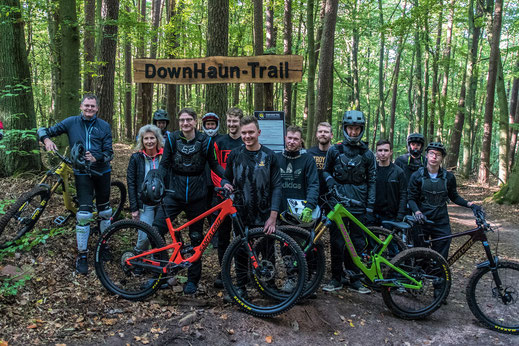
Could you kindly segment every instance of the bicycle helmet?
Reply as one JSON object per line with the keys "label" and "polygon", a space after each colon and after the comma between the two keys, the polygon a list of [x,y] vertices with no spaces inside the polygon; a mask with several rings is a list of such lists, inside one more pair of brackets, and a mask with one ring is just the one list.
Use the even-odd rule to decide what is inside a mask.
{"label": "bicycle helmet", "polygon": [[166,127],[170,122],[168,114],[165,110],[161,109],[158,109],[158,110],[154,112],[153,119],[153,125],[157,126],[157,121],[166,121]]}
{"label": "bicycle helmet", "polygon": [[[296,216],[300,219],[302,213],[306,206],[306,201],[298,199],[292,199],[288,198],[287,201],[288,212]],[[317,219],[320,215],[320,210],[319,206],[316,206],[314,210],[312,212],[312,218],[313,220]]]}
{"label": "bicycle helmet", "polygon": [[[346,142],[353,144],[357,144],[363,136],[365,129],[365,119],[364,114],[360,111],[355,110],[351,110],[344,113],[342,122],[343,128],[343,134]],[[362,130],[358,136],[354,137],[349,136],[346,130],[347,126],[361,126]]]}
{"label": "bicycle helmet", "polygon": [[81,142],[76,142],[73,146],[71,150],[71,154],[70,156],[72,163],[73,168],[77,170],[85,170],[87,165],[87,159],[86,161],[85,156],[86,150],[84,144]]}
{"label": "bicycle helmet", "polygon": [[[415,157],[420,156],[424,147],[425,143],[425,139],[423,135],[419,133],[411,133],[407,138],[407,146],[408,152],[414,156]],[[418,150],[411,150],[410,143],[413,143],[411,142],[420,143],[422,147]]]}
{"label": "bicycle helmet", "polygon": [[[218,133],[219,127],[219,118],[217,114],[213,113],[206,113],[202,118],[202,126],[203,130],[209,137],[213,137],[214,136]],[[215,129],[206,129],[205,125],[206,121],[215,121],[217,125]]]}
{"label": "bicycle helmet", "polygon": [[165,193],[165,187],[161,176],[158,169],[153,169],[148,172],[145,178],[143,183],[141,189],[140,197],[142,202],[147,205],[152,206],[157,205],[162,199]]}
{"label": "bicycle helmet", "polygon": [[444,157],[446,156],[447,152],[444,146],[441,142],[430,142],[425,150],[427,152],[431,150],[436,150],[441,152]]}

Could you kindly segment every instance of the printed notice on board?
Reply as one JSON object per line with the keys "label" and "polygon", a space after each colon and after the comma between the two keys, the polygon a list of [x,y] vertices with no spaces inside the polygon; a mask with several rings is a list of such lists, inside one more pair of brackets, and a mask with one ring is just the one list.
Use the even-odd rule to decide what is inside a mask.
{"label": "printed notice on board", "polygon": [[270,149],[279,152],[283,151],[285,145],[284,141],[285,133],[284,115],[285,115],[283,111],[255,111],[254,115],[258,120],[259,126],[262,134],[258,137],[261,144],[266,146]]}

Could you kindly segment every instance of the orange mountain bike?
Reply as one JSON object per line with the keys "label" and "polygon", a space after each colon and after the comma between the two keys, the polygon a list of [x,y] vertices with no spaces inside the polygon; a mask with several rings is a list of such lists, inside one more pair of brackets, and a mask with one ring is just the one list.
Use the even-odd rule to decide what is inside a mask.
{"label": "orange mountain bike", "polygon": [[[249,229],[244,225],[233,203],[235,193],[230,193],[222,188],[216,188],[217,192],[224,196],[224,201],[178,228],[174,228],[169,216],[166,220],[171,240],[168,244],[155,228],[140,221],[124,220],[112,224],[100,238],[96,249],[95,262],[96,273],[104,287],[111,292],[129,300],[142,300],[156,292],[165,280],[190,267],[192,263],[198,261],[210,243],[212,238],[225,218],[230,215],[235,225],[235,238],[226,251],[221,268],[224,285],[233,302],[246,312],[259,317],[268,317],[277,315],[292,307],[298,300],[303,291],[307,274],[307,265],[301,248],[289,237],[281,231],[277,231],[270,235],[265,234],[262,228]],[[218,215],[199,246],[191,246],[184,243],[180,232],[196,222],[218,211]],[[135,249],[140,232],[144,232],[149,240],[149,247],[145,250]]]}

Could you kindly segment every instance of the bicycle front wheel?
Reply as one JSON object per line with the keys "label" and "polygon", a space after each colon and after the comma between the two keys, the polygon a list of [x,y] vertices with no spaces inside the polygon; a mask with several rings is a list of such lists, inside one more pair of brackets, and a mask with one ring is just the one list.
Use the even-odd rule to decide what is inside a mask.
{"label": "bicycle front wheel", "polygon": [[395,257],[391,262],[394,266],[399,268],[404,271],[411,277],[421,283],[422,287],[418,289],[406,287],[406,285],[413,285],[412,281],[391,267],[387,268],[384,274],[384,279],[390,281],[391,286],[386,286],[382,287],[382,294],[384,302],[393,313],[397,316],[404,319],[421,319],[428,316],[438,309],[449,294],[451,283],[451,276],[449,267],[445,259],[438,253],[430,249],[422,248],[414,248],[403,251]]}
{"label": "bicycle front wheel", "polygon": [[3,216],[0,220],[0,249],[7,248],[29,231],[31,231],[41,216],[45,208],[50,197],[50,193],[47,187],[38,186],[20,197]]}
{"label": "bicycle front wheel", "polygon": [[260,317],[270,317],[275,316],[291,308],[298,300],[303,292],[307,273],[307,265],[302,250],[294,240],[279,230],[269,235],[264,233],[262,228],[256,228],[248,231],[248,238],[237,237],[226,250],[222,263],[222,280],[226,290],[234,303],[247,313]]}
{"label": "bicycle front wheel", "polygon": [[113,223],[100,238],[97,245],[95,255],[95,269],[98,277],[105,288],[111,292],[129,300],[143,300],[159,289],[164,274],[153,270],[165,265],[168,261],[167,251],[161,251],[138,258],[129,264],[127,260],[145,251],[166,246],[162,238],[153,227],[143,222],[132,220],[123,220]]}
{"label": "bicycle front wheel", "polygon": [[278,229],[292,238],[301,248],[304,252],[305,257],[308,269],[308,273],[304,291],[301,297],[303,299],[308,297],[317,290],[323,278],[326,264],[325,261],[325,254],[324,249],[321,243],[314,243],[306,252],[305,250],[308,246],[311,240],[310,237],[310,233],[305,229],[295,226],[279,226]]}
{"label": "bicycle front wheel", "polygon": [[484,325],[489,328],[503,333],[512,334],[519,334],[519,263],[504,261],[499,261],[495,270],[487,267],[477,269],[471,276],[466,289],[466,295],[469,307],[477,319]]}

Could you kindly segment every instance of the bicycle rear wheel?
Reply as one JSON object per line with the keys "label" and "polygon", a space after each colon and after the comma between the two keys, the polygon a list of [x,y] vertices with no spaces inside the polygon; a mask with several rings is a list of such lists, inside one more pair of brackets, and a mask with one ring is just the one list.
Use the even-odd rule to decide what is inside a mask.
{"label": "bicycle rear wheel", "polygon": [[[280,231],[268,235],[264,233],[262,228],[255,228],[248,232],[247,242],[244,237],[235,238],[226,251],[222,263],[222,281],[233,302],[244,311],[252,315],[260,317],[271,317],[279,314],[291,308],[298,300],[303,292],[307,273],[307,265],[302,250],[294,240]],[[250,251],[254,253],[250,257]]]}
{"label": "bicycle rear wheel", "polygon": [[422,248],[414,248],[403,251],[390,261],[393,265],[403,270],[410,276],[422,284],[422,289],[417,289],[405,288],[403,284],[412,284],[412,281],[408,279],[389,266],[384,273],[384,279],[391,280],[394,285],[382,287],[382,294],[384,302],[393,313],[397,316],[404,319],[421,319],[428,316],[438,309],[449,294],[451,283],[451,276],[449,266],[443,257],[438,253],[430,249]]}
{"label": "bicycle rear wheel", "polygon": [[[497,269],[492,270],[491,268],[487,267],[477,269],[471,276],[466,289],[466,295],[469,307],[477,319],[488,328],[504,333],[511,334],[519,334],[519,263],[504,261],[500,261],[497,265]],[[500,285],[496,285],[496,281],[500,281]]]}
{"label": "bicycle rear wheel", "polygon": [[50,197],[50,193],[48,187],[37,186],[30,191],[22,195],[10,208],[3,216],[0,220],[0,249],[6,248],[12,245],[17,240],[32,229],[41,216],[47,204],[46,203]]}
{"label": "bicycle rear wheel", "polygon": [[[164,266],[168,261],[167,251],[162,251],[135,259],[136,264],[128,264],[126,260],[146,250],[166,246],[164,241],[154,228],[143,222],[132,220],[121,220],[111,225],[98,241],[95,254],[95,269],[98,277],[105,288],[111,292],[129,300],[142,300],[151,295],[159,288],[164,274],[156,272],[140,264],[148,263]],[[136,249],[140,231],[144,233],[149,241],[148,249]]]}
{"label": "bicycle rear wheel", "polygon": [[[303,299],[308,297],[318,289],[324,275],[326,263],[325,262],[325,254],[324,249],[321,243],[315,243],[304,253],[308,269],[308,273],[304,291],[301,297]],[[310,233],[305,229],[295,226],[279,226],[278,229],[292,238],[301,248],[303,252],[311,240],[310,237]]]}

